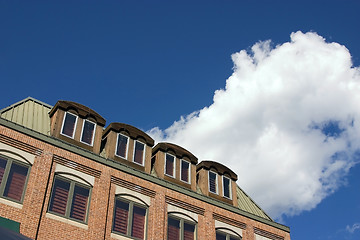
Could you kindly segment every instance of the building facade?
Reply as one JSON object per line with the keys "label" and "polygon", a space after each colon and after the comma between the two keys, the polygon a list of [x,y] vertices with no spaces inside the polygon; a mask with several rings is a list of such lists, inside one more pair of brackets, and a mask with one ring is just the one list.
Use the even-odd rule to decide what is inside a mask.
{"label": "building facade", "polygon": [[290,240],[290,228],[274,221],[236,184],[237,176],[232,170],[217,162],[208,160],[200,161],[191,152],[175,144],[163,142],[155,144],[153,139],[140,129],[124,123],[110,123],[107,127],[105,119],[92,109],[77,103],[68,101],[58,101],[54,107],[32,98],[28,98],[0,110],[0,216],[20,224],[20,233],[32,239],[128,239],[213,240]]}

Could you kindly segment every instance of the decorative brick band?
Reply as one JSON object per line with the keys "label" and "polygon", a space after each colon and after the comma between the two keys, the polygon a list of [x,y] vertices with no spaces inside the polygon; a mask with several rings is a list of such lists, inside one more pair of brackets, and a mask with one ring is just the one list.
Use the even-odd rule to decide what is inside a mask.
{"label": "decorative brick band", "polygon": [[53,156],[54,162],[55,162],[65,166],[81,172],[85,173],[94,177],[95,177],[99,178],[101,174],[101,171],[94,169],[82,164],[78,163],[75,162],[57,155],[55,155]]}
{"label": "decorative brick band", "polygon": [[274,240],[284,240],[284,237],[280,236],[264,230],[259,229],[259,228],[254,227],[254,233],[267,238]]}
{"label": "decorative brick band", "polygon": [[182,201],[175,198],[173,198],[169,196],[165,196],[165,199],[166,203],[176,206],[189,211],[193,212],[197,214],[204,215],[205,210],[203,210],[205,209]]}
{"label": "decorative brick band", "polygon": [[236,227],[238,227],[242,229],[246,229],[246,224],[244,223],[230,218],[216,213],[213,213],[213,217],[215,220],[219,220],[220,221]]}
{"label": "decorative brick band", "polygon": [[40,149],[25,143],[19,141],[4,135],[0,134],[0,142],[19,149],[32,154],[39,156],[41,155],[43,151]]}
{"label": "decorative brick band", "polygon": [[128,181],[112,176],[111,177],[111,183],[113,183],[117,185],[128,189],[142,194],[153,198],[155,197],[156,192],[152,190],[145,187],[140,186]]}

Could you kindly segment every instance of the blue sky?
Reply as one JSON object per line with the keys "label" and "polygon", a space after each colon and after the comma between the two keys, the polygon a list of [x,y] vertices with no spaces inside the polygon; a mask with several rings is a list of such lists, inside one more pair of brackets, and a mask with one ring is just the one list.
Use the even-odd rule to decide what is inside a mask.
{"label": "blue sky", "polygon": [[358,123],[360,108],[358,100],[360,52],[359,12],[360,1],[152,1],[75,1],[0,1],[0,79],[3,87],[0,109],[29,96],[53,105],[59,100],[71,100],[87,105],[103,116],[108,122],[124,122],[149,132],[158,140],[171,141],[183,146],[202,159],[210,158],[223,163],[236,171],[239,176],[238,184],[274,217],[291,228],[291,239],[360,239],[360,181]]}

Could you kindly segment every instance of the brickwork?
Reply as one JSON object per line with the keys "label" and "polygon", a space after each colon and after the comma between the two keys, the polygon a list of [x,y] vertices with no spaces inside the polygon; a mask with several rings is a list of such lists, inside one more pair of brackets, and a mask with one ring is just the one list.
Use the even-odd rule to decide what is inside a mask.
{"label": "brickwork", "polygon": [[[30,172],[23,202],[16,205],[7,204],[2,201],[0,203],[0,216],[14,220],[21,223],[20,232],[33,239],[95,239],[114,239],[111,232],[115,198],[116,181],[112,181],[112,177],[127,181],[119,187],[126,187],[130,190],[150,197],[150,204],[147,217],[147,239],[159,240],[167,238],[167,209],[170,204],[196,215],[197,219],[197,239],[215,239],[215,215],[218,221],[232,219],[237,223],[237,227],[242,227],[242,235],[244,240],[255,240],[254,228],[270,233],[268,236],[278,236],[285,240],[290,240],[290,234],[280,229],[239,214],[186,194],[146,180],[119,170],[108,165],[97,162],[57,146],[53,145],[0,125],[0,134],[11,138],[18,142],[25,143],[41,150],[41,154],[36,156]],[[48,212],[48,208],[55,174],[55,164],[68,164],[53,161],[55,156],[70,160],[74,163],[96,170],[99,174],[94,174],[94,184],[91,192],[87,223],[80,223]],[[71,165],[77,171],[85,171],[83,166],[77,168]],[[127,185],[126,182],[133,183]]]}

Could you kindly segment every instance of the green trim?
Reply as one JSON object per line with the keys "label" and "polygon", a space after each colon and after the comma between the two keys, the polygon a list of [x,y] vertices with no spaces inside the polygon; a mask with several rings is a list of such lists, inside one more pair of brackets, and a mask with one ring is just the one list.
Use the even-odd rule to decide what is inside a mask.
{"label": "green trim", "polygon": [[7,127],[25,134],[32,137],[40,140],[52,145],[74,153],[84,157],[95,161],[113,168],[135,176],[151,182],[161,186],[181,193],[205,202],[224,209],[260,222],[287,232],[290,232],[290,228],[286,226],[267,219],[265,219],[252,213],[246,212],[236,207],[212,198],[205,196],[193,191],[162,179],[157,178],[148,174],[109,159],[106,159],[96,154],[76,146],[70,144],[59,139],[45,135],[22,126],[6,120],[0,117],[0,125]]}
{"label": "green trim", "polygon": [[11,230],[15,232],[20,233],[20,223],[6,218],[0,217],[0,226],[7,229]]}

